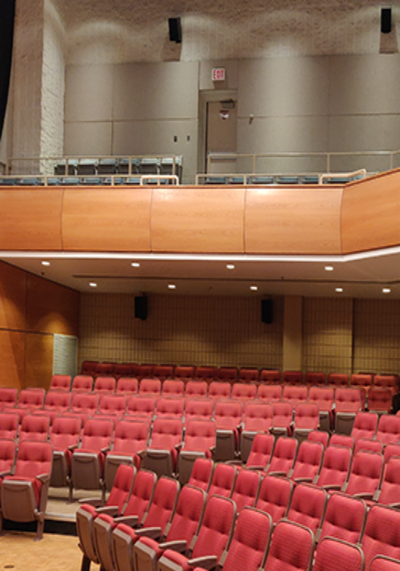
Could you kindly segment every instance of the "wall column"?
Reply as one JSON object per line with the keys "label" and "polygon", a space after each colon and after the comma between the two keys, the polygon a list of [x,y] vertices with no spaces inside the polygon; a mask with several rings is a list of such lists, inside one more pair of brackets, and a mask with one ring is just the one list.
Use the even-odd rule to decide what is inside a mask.
{"label": "wall column", "polygon": [[287,296],[284,297],[283,340],[283,371],[288,370],[302,370],[302,308],[303,298],[300,296]]}

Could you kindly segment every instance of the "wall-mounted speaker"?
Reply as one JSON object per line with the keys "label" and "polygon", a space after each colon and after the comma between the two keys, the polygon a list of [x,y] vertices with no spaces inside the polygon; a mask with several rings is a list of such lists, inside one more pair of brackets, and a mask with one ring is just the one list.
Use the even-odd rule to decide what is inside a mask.
{"label": "wall-mounted speaker", "polygon": [[134,306],[135,318],[142,319],[140,320],[145,320],[147,319],[148,311],[148,300],[147,296],[135,296],[134,301]]}
{"label": "wall-mounted speaker", "polygon": [[391,32],[391,8],[382,8],[381,11],[381,33],[382,33],[386,34]]}
{"label": "wall-mounted speaker", "polygon": [[176,17],[178,18],[170,18],[168,19],[169,31],[169,37],[170,41],[173,41],[177,43],[181,43],[182,41],[182,36],[181,21],[180,17]]}
{"label": "wall-mounted speaker", "polygon": [[271,299],[265,299],[261,300],[261,319],[263,323],[270,324],[273,322],[273,300]]}

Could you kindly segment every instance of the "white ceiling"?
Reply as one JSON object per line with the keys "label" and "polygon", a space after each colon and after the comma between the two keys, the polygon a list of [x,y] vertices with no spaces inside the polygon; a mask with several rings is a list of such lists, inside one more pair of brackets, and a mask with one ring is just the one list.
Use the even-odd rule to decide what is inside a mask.
{"label": "white ceiling", "polygon": [[[340,296],[378,298],[382,297],[400,299],[400,247],[346,256],[236,256],[113,254],[102,254],[84,253],[80,254],[24,252],[0,252],[0,259],[30,272],[82,292],[115,293],[167,293],[169,284],[175,284],[176,288],[173,293],[187,295],[267,295]],[[390,294],[381,293],[384,286],[391,289]],[[141,267],[132,267],[131,262],[139,262]],[[334,271],[325,271],[326,265],[332,266]],[[342,294],[335,291],[336,287],[344,288]],[[251,285],[259,287],[256,292],[250,290]],[[90,281],[97,283],[97,288],[89,286]],[[50,262],[49,266],[42,266],[42,260]],[[234,269],[227,269],[227,264],[234,264]]]}

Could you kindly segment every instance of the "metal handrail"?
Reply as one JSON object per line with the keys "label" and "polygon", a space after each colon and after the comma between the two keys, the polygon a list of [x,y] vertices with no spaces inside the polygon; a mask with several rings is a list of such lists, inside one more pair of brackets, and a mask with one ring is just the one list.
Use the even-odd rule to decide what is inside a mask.
{"label": "metal handrail", "polygon": [[[0,180],[21,181],[31,180],[34,181],[40,181],[45,186],[59,186],[54,184],[54,180],[62,181],[66,179],[78,179],[78,184],[71,183],[70,185],[67,183],[63,186],[81,186],[85,185],[90,186],[90,183],[81,182],[86,179],[102,179],[102,186],[121,186],[121,181],[125,181],[125,184],[130,184],[128,180],[133,178],[138,180],[137,186],[145,186],[154,181],[155,185],[160,186],[163,181],[168,181],[173,185],[180,185],[178,175],[158,175],[154,174],[144,175],[133,173],[132,175],[126,174],[100,175],[6,175],[0,176]],[[91,186],[97,186],[94,182]]]}

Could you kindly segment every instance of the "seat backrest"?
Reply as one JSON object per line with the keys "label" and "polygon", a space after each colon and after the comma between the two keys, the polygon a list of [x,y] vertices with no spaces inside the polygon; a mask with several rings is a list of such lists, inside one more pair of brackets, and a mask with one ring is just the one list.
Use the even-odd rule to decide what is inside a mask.
{"label": "seat backrest", "polygon": [[16,388],[2,387],[0,387],[0,411],[4,409],[6,407],[10,407],[15,405],[17,401],[18,396],[18,392]]}
{"label": "seat backrest", "polygon": [[392,443],[390,443],[385,446],[384,451],[384,458],[386,464],[392,456],[399,456],[400,458],[400,444]]}
{"label": "seat backrest", "polygon": [[350,386],[367,389],[367,392],[372,385],[373,383],[373,376],[372,374],[360,373],[355,373],[357,374],[352,374],[350,380]]}
{"label": "seat backrest", "polygon": [[294,424],[294,429],[305,429],[314,430],[319,427],[319,406],[315,403],[301,402],[297,404],[295,409]]}
{"label": "seat backrest", "polygon": [[217,371],[217,367],[213,366],[201,366],[196,369],[194,378],[207,381],[212,381],[216,379]]}
{"label": "seat backrest", "polygon": [[159,527],[163,533],[173,514],[180,489],[180,484],[174,479],[163,476],[157,481],[150,506],[144,522],[144,527]]}
{"label": "seat backrest", "polygon": [[140,382],[139,389],[139,395],[153,396],[158,397],[161,391],[161,381],[158,379],[143,378]]}
{"label": "seat backrest", "polygon": [[352,453],[350,449],[346,447],[332,445],[327,448],[324,455],[323,464],[319,476],[316,477],[315,483],[319,486],[327,486],[329,485],[342,486],[345,481],[347,481],[352,455]]}
{"label": "seat backrest", "polygon": [[15,462],[17,449],[15,440],[11,439],[0,438],[0,474],[6,472],[11,472]]}
{"label": "seat backrest", "polygon": [[55,450],[66,450],[71,446],[78,445],[81,435],[81,418],[70,415],[63,416],[57,416],[54,420],[51,428],[50,439]]}
{"label": "seat backrest", "polygon": [[158,417],[165,416],[163,417],[177,418],[182,419],[184,412],[184,402],[183,398],[164,397],[160,397],[157,401],[156,405],[155,414]]}
{"label": "seat backrest", "polygon": [[121,418],[126,413],[127,401],[125,395],[119,394],[120,395],[112,394],[104,394],[101,395],[98,409],[98,413],[104,415],[110,414],[112,415],[116,415]]}
{"label": "seat backrest", "polygon": [[53,375],[51,381],[50,386],[50,390],[60,390],[69,391],[71,387],[71,376],[69,375]]}
{"label": "seat backrest", "polygon": [[283,400],[291,403],[293,408],[296,408],[297,404],[301,402],[306,402],[308,398],[308,387],[304,385],[286,385],[283,387],[283,391],[282,398]]}
{"label": "seat backrest", "polygon": [[237,571],[237,569],[246,569],[246,571],[256,571],[262,567],[265,560],[267,548],[268,548],[273,525],[271,517],[268,514],[254,508],[246,507],[241,511],[237,520],[233,537],[229,547],[228,553],[223,567],[225,571]]}
{"label": "seat backrest", "polygon": [[87,375],[81,374],[74,377],[72,384],[72,392],[81,391],[86,391],[88,392],[92,391],[93,385],[93,377],[89,375]]}
{"label": "seat backrest", "polygon": [[168,379],[163,382],[162,387],[162,396],[169,396],[171,397],[176,396],[183,397],[184,393],[184,384],[182,380],[176,379]]}
{"label": "seat backrest", "polygon": [[25,440],[19,443],[14,475],[16,476],[34,478],[42,474],[51,474],[53,455],[53,445],[48,441],[41,441]]}
{"label": "seat backrest", "polygon": [[195,371],[196,367],[194,366],[176,366],[174,372],[174,377],[178,379],[188,380],[193,378],[195,374]]}
{"label": "seat backrest", "polygon": [[216,379],[219,381],[225,382],[226,381],[233,383],[237,381],[238,373],[238,372],[237,368],[233,367],[221,367],[217,370]]}
{"label": "seat backrest", "polygon": [[354,455],[348,483],[345,489],[347,495],[352,495],[364,493],[373,494],[380,486],[382,478],[384,465],[384,459],[382,454],[375,452],[361,450],[356,454]]}
{"label": "seat backrest", "polygon": [[152,499],[157,479],[156,474],[142,468],[136,475],[131,494],[126,505],[123,515],[125,516],[136,515],[140,523],[141,523]]}
{"label": "seat backrest", "polygon": [[326,432],[321,430],[312,430],[308,435],[307,439],[310,441],[320,442],[323,446],[325,450],[328,445],[329,437],[329,434]]}
{"label": "seat backrest", "polygon": [[127,405],[127,415],[129,416],[144,417],[151,420],[154,414],[155,404],[155,399],[151,396],[147,396],[133,395],[128,398]]}
{"label": "seat backrest", "polygon": [[364,571],[364,556],[360,547],[344,541],[326,536],[319,544],[316,553],[315,561],[313,567],[313,571],[333,571],[336,569],[343,571]]}
{"label": "seat backrest", "polygon": [[271,403],[280,402],[282,398],[282,386],[279,384],[261,384],[258,388],[258,399]]}
{"label": "seat backrest", "polygon": [[272,424],[273,410],[272,405],[269,403],[256,401],[254,402],[248,402],[245,406],[243,421],[243,430],[258,432],[267,432]]}
{"label": "seat backrest", "polygon": [[139,365],[135,365],[134,372],[134,376],[138,378],[139,381],[146,378],[146,379],[150,379],[152,377],[152,373],[154,368],[154,365],[148,364],[143,364]]}
{"label": "seat backrest", "polygon": [[235,503],[237,508],[239,514],[245,505],[251,507],[255,506],[258,496],[261,480],[260,474],[256,471],[243,469],[238,472],[231,498]]}
{"label": "seat backrest", "polygon": [[322,464],[324,452],[323,446],[320,442],[316,442],[305,440],[300,443],[294,467],[288,476],[294,481],[301,481],[305,479],[310,482],[312,482],[320,471]]}
{"label": "seat backrest", "polygon": [[400,571],[400,561],[396,559],[389,557],[381,555],[377,555],[372,560],[369,567],[369,571]]}
{"label": "seat backrest", "polygon": [[215,468],[213,474],[211,482],[209,489],[209,495],[219,495],[225,497],[231,497],[237,476],[237,470],[235,466],[223,463],[218,463]]}
{"label": "seat backrest", "polygon": [[348,413],[353,413],[355,414],[360,411],[361,407],[361,398],[359,389],[345,388],[337,388],[335,392],[335,406],[336,414],[341,412]]}
{"label": "seat backrest", "polygon": [[354,439],[356,441],[362,438],[373,438],[376,432],[378,423],[378,415],[375,413],[361,411],[357,413],[352,430],[351,435]]}
{"label": "seat backrest", "polygon": [[246,467],[259,467],[261,470],[265,469],[269,462],[271,457],[275,442],[275,439],[273,435],[266,433],[262,433],[260,432],[255,435],[249,455],[246,462]]}
{"label": "seat backrest", "polygon": [[277,441],[275,445],[273,454],[269,465],[267,469],[268,474],[277,472],[286,476],[293,466],[297,451],[298,442],[295,438],[285,437],[281,436]]}
{"label": "seat backrest", "polygon": [[150,423],[145,419],[133,419],[123,418],[116,425],[112,451],[114,453],[120,452],[131,453],[135,453],[146,449],[147,444],[150,432]]}
{"label": "seat backrest", "polygon": [[333,433],[335,434],[332,434],[329,442],[329,446],[333,445],[338,446],[344,446],[349,448],[353,451],[355,444],[354,439],[352,436],[343,434]]}
{"label": "seat backrest", "polygon": [[186,422],[193,418],[210,420],[213,416],[214,406],[214,401],[209,398],[190,398],[186,400],[185,412],[185,416]]}
{"label": "seat backrest", "polygon": [[232,397],[243,402],[256,399],[257,388],[255,384],[251,383],[243,383],[235,382],[232,387]]}
{"label": "seat backrest", "polygon": [[95,377],[101,377],[112,376],[114,372],[114,363],[109,363],[105,362],[103,363],[98,363],[95,367]]}
{"label": "seat backrest", "polygon": [[293,484],[289,479],[281,477],[266,475],[262,481],[259,494],[256,505],[257,508],[269,514],[272,519],[274,524],[281,519],[286,516],[291,498],[293,489]]}
{"label": "seat backrest", "polygon": [[113,429],[113,424],[111,420],[105,419],[95,419],[91,418],[85,424],[82,439],[82,449],[97,451],[110,446]]}
{"label": "seat backrest", "polygon": [[116,389],[116,394],[120,394],[119,393],[128,395],[137,394],[139,384],[137,378],[125,377],[120,377],[117,382]]}
{"label": "seat backrest", "polygon": [[92,393],[82,393],[78,392],[73,394],[71,407],[71,411],[74,411],[86,413],[90,416],[93,416],[97,412],[99,404],[99,395]]}
{"label": "seat backrest", "polygon": [[45,410],[49,410],[56,411],[60,413],[67,411],[70,407],[72,402],[72,393],[64,391],[56,390],[52,390],[47,392],[45,399],[44,408]]}
{"label": "seat backrest", "polygon": [[239,426],[242,421],[243,411],[243,407],[242,403],[238,400],[232,399],[222,399],[217,401],[215,405],[214,416],[215,421],[218,429],[234,429]]}
{"label": "seat backrest", "polygon": [[184,449],[187,451],[202,451],[206,452],[216,445],[216,423],[212,420],[204,420],[192,419],[187,422],[184,443]]}
{"label": "seat backrest", "polygon": [[26,439],[33,440],[41,440],[45,441],[49,439],[50,419],[47,415],[43,415],[28,414],[22,418],[19,436],[19,442],[20,442]]}
{"label": "seat backrest", "polygon": [[368,393],[368,407],[369,411],[374,411],[390,413],[392,410],[392,400],[393,396],[392,392],[390,388],[383,388],[371,387]]}
{"label": "seat backrest", "polygon": [[320,539],[329,536],[344,540],[353,543],[359,543],[364,526],[367,513],[367,507],[365,503],[362,499],[352,497],[339,492],[335,492],[329,497],[322,525]]}
{"label": "seat backrest", "polygon": [[114,377],[108,376],[100,376],[96,378],[94,386],[94,392],[110,393],[114,393],[115,392],[116,384],[116,380]]}
{"label": "seat backrest", "polygon": [[274,402],[273,405],[273,423],[272,423],[274,427],[282,427],[289,428],[291,425],[293,417],[293,408],[290,402],[283,401],[281,402]]}
{"label": "seat backrest", "polygon": [[18,415],[12,412],[0,412],[0,439],[16,439],[18,433],[19,419]]}
{"label": "seat backrest", "polygon": [[97,365],[98,365],[98,361],[83,361],[81,367],[81,375],[88,375],[93,376],[94,373]]}
{"label": "seat backrest", "polygon": [[129,363],[116,363],[114,367],[114,373],[113,377],[117,379],[117,381],[121,378],[127,378],[131,377],[132,373],[132,365]]}
{"label": "seat backrest", "polygon": [[230,398],[231,394],[231,384],[228,382],[214,381],[209,384],[208,396],[215,401],[224,398]]}
{"label": "seat backrest", "polygon": [[234,502],[227,498],[213,495],[208,497],[202,521],[192,553],[192,558],[203,557],[201,556],[212,555],[216,556],[218,561],[222,554],[229,544],[233,531],[234,524],[236,519],[236,507]]}
{"label": "seat backrest", "polygon": [[283,383],[295,385],[304,383],[303,382],[303,373],[300,371],[283,371],[282,376],[282,381]]}
{"label": "seat backrest", "polygon": [[204,509],[207,496],[205,492],[199,488],[195,488],[187,484],[183,488],[179,495],[177,506],[166,537],[166,541],[185,540],[189,546],[200,525]]}
{"label": "seat backrest", "polygon": [[373,558],[377,555],[385,555],[396,559],[400,559],[400,511],[385,506],[377,505],[372,505],[368,513],[365,528],[362,536],[361,543],[365,558],[365,565],[367,570]]}
{"label": "seat backrest", "polygon": [[30,410],[33,410],[38,408],[42,408],[44,404],[45,393],[44,389],[34,388],[36,389],[22,389],[19,394],[18,403],[18,407],[22,408],[26,408]]}
{"label": "seat backrest", "polygon": [[214,469],[214,463],[211,459],[199,457],[195,459],[188,483],[188,484],[198,488],[202,489],[207,492],[209,488]]}
{"label": "seat backrest", "polygon": [[260,375],[259,379],[261,383],[266,383],[277,384],[281,382],[281,372],[278,370],[267,369],[263,369],[260,371]]}
{"label": "seat backrest", "polygon": [[258,382],[259,378],[259,372],[257,368],[241,368],[239,371],[238,377],[238,381],[247,382]]}
{"label": "seat backrest", "polygon": [[381,441],[385,445],[389,443],[398,443],[400,439],[400,417],[393,415],[382,415],[379,420],[376,435],[376,439]]}
{"label": "seat backrest", "polygon": [[158,365],[160,366],[155,366],[153,369],[152,375],[153,377],[161,380],[170,379],[173,377],[175,367],[172,365]]}
{"label": "seat backrest", "polygon": [[313,485],[303,483],[297,485],[294,490],[291,501],[289,510],[287,516],[286,516],[288,520],[304,525],[310,529],[315,533],[320,526],[323,517],[328,496],[325,490]]}
{"label": "seat backrest", "polygon": [[307,385],[315,387],[319,386],[323,387],[326,383],[326,374],[323,372],[306,372],[305,377],[305,382]]}
{"label": "seat backrest", "polygon": [[187,398],[200,397],[206,397],[208,390],[208,386],[206,381],[202,381],[196,380],[198,381],[189,380],[186,384],[185,390],[185,394]]}
{"label": "seat backrest", "polygon": [[183,420],[160,417],[162,418],[156,417],[153,423],[151,438],[151,442],[148,448],[170,450],[182,442],[183,434]]}
{"label": "seat backrest", "polygon": [[349,377],[347,374],[335,373],[329,373],[328,375],[327,384],[336,387],[348,387],[349,383]]}
{"label": "seat backrest", "polygon": [[311,560],[314,550],[314,536],[312,531],[300,524],[283,519],[277,522],[271,541],[268,554],[264,568],[267,570],[291,570],[306,571],[310,568]]}
{"label": "seat backrest", "polygon": [[361,450],[368,450],[377,452],[382,454],[383,452],[383,446],[381,442],[377,440],[375,440],[371,438],[361,438],[356,442],[354,450],[354,455]]}
{"label": "seat backrest", "polygon": [[125,464],[119,464],[114,480],[113,486],[107,499],[106,506],[114,506],[118,507],[118,513],[121,513],[132,492],[134,482],[136,474],[136,470],[133,466],[129,466]]}
{"label": "seat backrest", "polygon": [[395,504],[400,504],[400,457],[394,457],[396,456],[390,458],[385,466],[383,479],[381,489],[378,500],[380,504],[386,505]]}
{"label": "seat backrest", "polygon": [[373,386],[377,388],[389,388],[393,396],[399,392],[399,375],[375,375],[373,382]]}
{"label": "seat backrest", "polygon": [[334,401],[334,390],[330,387],[318,387],[312,386],[309,390],[309,401],[316,403],[321,411],[326,412],[331,412]]}

